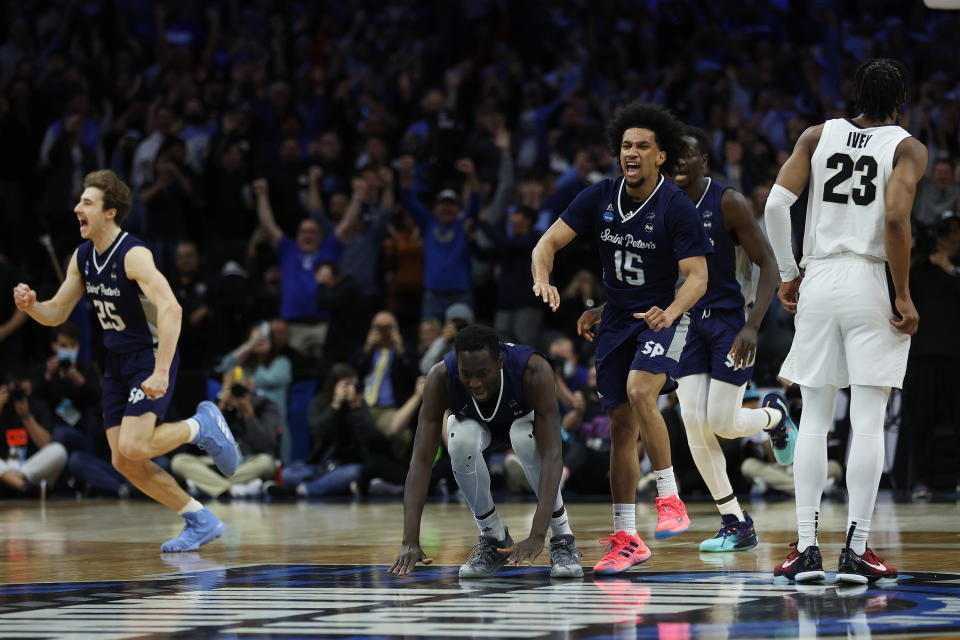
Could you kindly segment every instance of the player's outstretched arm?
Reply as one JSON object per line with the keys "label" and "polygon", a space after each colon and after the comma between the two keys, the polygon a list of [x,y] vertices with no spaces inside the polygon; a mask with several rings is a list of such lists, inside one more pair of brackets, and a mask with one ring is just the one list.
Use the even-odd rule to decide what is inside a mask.
{"label": "player's outstretched arm", "polygon": [[508,548],[498,551],[508,555],[507,563],[517,566],[523,563],[532,565],[537,556],[542,552],[559,487],[562,468],[561,424],[556,396],[556,387],[553,369],[544,357],[534,354],[528,361],[523,378],[524,393],[534,406],[533,434],[541,457],[541,468],[537,493],[538,497],[537,506],[532,522],[529,537]]}
{"label": "player's outstretched arm", "polygon": [[909,276],[911,241],[910,215],[916,191],[916,185],[925,173],[928,161],[927,148],[913,137],[908,137],[899,144],[894,157],[894,165],[885,194],[885,217],[884,242],[895,290],[895,306],[899,317],[891,318],[890,323],[903,333],[911,335],[917,332],[919,318],[909,292]]}
{"label": "player's outstretched arm", "polygon": [[560,300],[559,293],[556,287],[550,284],[550,277],[556,252],[568,244],[576,237],[577,233],[561,219],[557,219],[541,238],[533,249],[531,267],[534,282],[533,289],[534,295],[541,298],[554,312],[558,308]]}
{"label": "player's outstretched arm", "polygon": [[780,169],[776,182],[769,194],[764,213],[770,242],[779,267],[781,283],[778,295],[785,309],[792,313],[796,313],[799,286],[801,279],[800,271],[793,254],[789,209],[806,186],[810,175],[810,161],[819,141],[823,128],[822,124],[807,129],[799,138],[791,155]]}
{"label": "player's outstretched arm", "polygon": [[165,395],[169,382],[169,372],[174,356],[181,329],[182,310],[167,280],[155,266],[152,254],[146,247],[138,246],[128,251],[125,257],[124,266],[128,277],[136,281],[144,295],[157,309],[156,323],[158,334],[158,342],[154,372],[141,385],[145,393],[153,399]]}
{"label": "player's outstretched arm", "polygon": [[450,395],[445,363],[441,362],[433,366],[427,376],[423,392],[423,402],[420,411],[411,460],[404,487],[404,525],[402,547],[395,561],[388,572],[398,575],[405,575],[411,572],[419,561],[429,565],[433,560],[427,557],[420,546],[420,524],[428,489],[432,465],[441,442],[441,434],[444,411],[449,405]]}
{"label": "player's outstretched arm", "polygon": [[36,292],[26,284],[20,282],[13,290],[15,304],[19,310],[23,311],[39,323],[48,326],[58,326],[64,323],[84,293],[82,282],[77,265],[77,252],[76,250],[70,260],[65,278],[55,295],[50,300],[38,302],[36,298]]}
{"label": "player's outstretched arm", "polygon": [[771,246],[763,234],[749,204],[743,195],[729,188],[723,194],[721,204],[725,223],[736,235],[740,244],[752,262],[760,268],[756,299],[743,328],[737,337],[731,351],[734,357],[734,368],[746,368],[753,362],[756,353],[759,328],[768,309],[779,282],[779,275],[776,261]]}

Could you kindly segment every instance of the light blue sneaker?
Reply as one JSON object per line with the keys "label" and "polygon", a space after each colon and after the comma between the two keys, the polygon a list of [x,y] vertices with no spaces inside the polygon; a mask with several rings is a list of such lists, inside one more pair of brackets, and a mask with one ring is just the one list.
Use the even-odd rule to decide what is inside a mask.
{"label": "light blue sneaker", "polygon": [[239,464],[240,454],[237,445],[224,417],[217,406],[213,403],[208,401],[201,401],[197,408],[197,412],[193,417],[199,422],[199,431],[194,443],[211,456],[217,467],[224,476],[229,477],[235,473]]}
{"label": "light blue sneaker", "polygon": [[798,428],[790,416],[787,406],[780,394],[774,392],[766,394],[761,405],[765,408],[772,408],[780,412],[782,417],[778,425],[772,429],[767,430],[775,458],[780,465],[785,466],[792,464],[798,435]]}
{"label": "light blue sneaker", "polygon": [[702,541],[699,548],[701,552],[727,552],[747,550],[757,546],[758,541],[753,522],[749,515],[744,513],[745,521],[739,521],[735,515],[729,514],[722,515],[722,524],[717,534],[712,538]]}
{"label": "light blue sneaker", "polygon": [[204,544],[220,537],[226,531],[226,525],[217,518],[208,508],[204,507],[202,510],[183,514],[186,523],[180,535],[176,538],[164,542],[161,547],[161,552],[183,552],[194,551]]}

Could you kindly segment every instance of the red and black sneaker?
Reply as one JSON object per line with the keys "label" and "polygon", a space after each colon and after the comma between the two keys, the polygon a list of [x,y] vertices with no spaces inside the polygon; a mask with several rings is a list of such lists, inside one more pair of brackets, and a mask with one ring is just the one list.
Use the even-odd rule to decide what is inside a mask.
{"label": "red and black sneaker", "polygon": [[774,577],[782,577],[793,582],[810,582],[825,579],[825,574],[822,565],[822,557],[818,546],[813,545],[809,546],[802,552],[797,551],[797,540],[789,544],[793,549],[787,559],[774,569]]}
{"label": "red and black sneaker", "polygon": [[896,580],[898,576],[897,569],[888,565],[868,547],[862,555],[857,554],[848,546],[841,551],[839,559],[837,574],[837,581],[858,584],[866,584],[881,580]]}

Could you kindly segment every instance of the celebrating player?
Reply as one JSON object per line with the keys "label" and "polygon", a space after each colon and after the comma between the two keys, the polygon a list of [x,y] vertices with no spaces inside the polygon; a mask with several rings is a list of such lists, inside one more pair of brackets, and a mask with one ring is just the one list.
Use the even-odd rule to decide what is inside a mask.
{"label": "celebrating player", "polygon": [[186,522],[181,535],[162,544],[163,552],[192,551],[221,535],[227,527],[209,510],[182,490],[174,479],[150,460],[191,441],[207,451],[225,476],[235,473],[240,453],[221,413],[214,403],[200,402],[196,415],[183,421],[157,424],[163,418],[171,399],[179,358],[177,347],[182,312],[166,279],[155,267],[152,254],[140,240],[120,228],[131,207],[130,189],[110,170],[90,172],[83,180],[84,190],[75,209],[81,237],[85,240],[72,255],[64,281],[52,299],[38,303],[35,290],[20,282],[13,290],[16,306],[44,326],[62,325],[85,292],[93,304],[103,331],[106,356],[102,394],[105,429],[115,468],[144,493],[181,514]]}

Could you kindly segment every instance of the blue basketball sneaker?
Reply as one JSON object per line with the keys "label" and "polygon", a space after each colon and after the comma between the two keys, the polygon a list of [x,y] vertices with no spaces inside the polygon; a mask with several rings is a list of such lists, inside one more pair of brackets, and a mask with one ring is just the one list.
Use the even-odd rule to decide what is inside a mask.
{"label": "blue basketball sneaker", "polygon": [[798,435],[798,430],[789,413],[788,408],[780,394],[774,392],[766,394],[761,405],[765,408],[771,408],[779,411],[782,415],[780,422],[774,427],[767,430],[776,461],[781,465],[786,466],[792,464]]}
{"label": "blue basketball sneaker", "polygon": [[239,463],[240,455],[237,445],[224,417],[217,406],[213,403],[208,401],[201,401],[197,408],[197,412],[193,417],[199,422],[199,431],[194,443],[211,456],[217,467],[225,476],[230,477],[235,473]]}
{"label": "blue basketball sneaker", "polygon": [[739,521],[735,515],[729,514],[722,515],[722,524],[717,534],[712,538],[702,541],[699,548],[701,552],[724,552],[748,550],[754,547],[759,543],[754,527],[754,523],[748,514],[744,513],[745,521]]}
{"label": "blue basketball sneaker", "polygon": [[220,537],[226,531],[226,525],[217,518],[208,508],[205,507],[199,511],[182,514],[186,523],[180,535],[176,538],[164,542],[161,547],[161,552],[181,552],[194,551],[204,544]]}

